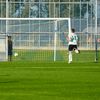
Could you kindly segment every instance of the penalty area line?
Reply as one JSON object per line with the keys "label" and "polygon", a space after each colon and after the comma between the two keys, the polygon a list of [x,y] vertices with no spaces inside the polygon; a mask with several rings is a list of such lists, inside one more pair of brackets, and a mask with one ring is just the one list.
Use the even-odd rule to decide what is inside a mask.
{"label": "penalty area line", "polygon": [[99,69],[100,67],[14,67],[12,68],[17,68],[21,69],[19,68],[30,69],[28,68],[33,69],[82,69],[80,68],[85,69]]}

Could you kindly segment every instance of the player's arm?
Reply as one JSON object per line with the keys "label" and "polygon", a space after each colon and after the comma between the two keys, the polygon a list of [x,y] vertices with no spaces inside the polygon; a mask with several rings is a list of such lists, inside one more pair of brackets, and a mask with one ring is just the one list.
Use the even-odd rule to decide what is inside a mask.
{"label": "player's arm", "polygon": [[69,41],[69,35],[68,37],[64,31],[64,35],[67,41]]}

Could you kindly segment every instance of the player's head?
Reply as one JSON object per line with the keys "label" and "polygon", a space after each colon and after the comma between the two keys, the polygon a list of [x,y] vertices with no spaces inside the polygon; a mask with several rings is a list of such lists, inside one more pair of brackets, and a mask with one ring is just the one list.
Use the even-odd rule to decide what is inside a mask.
{"label": "player's head", "polygon": [[8,36],[8,40],[11,40],[11,36]]}
{"label": "player's head", "polygon": [[75,31],[75,29],[73,28],[71,30],[73,34]]}

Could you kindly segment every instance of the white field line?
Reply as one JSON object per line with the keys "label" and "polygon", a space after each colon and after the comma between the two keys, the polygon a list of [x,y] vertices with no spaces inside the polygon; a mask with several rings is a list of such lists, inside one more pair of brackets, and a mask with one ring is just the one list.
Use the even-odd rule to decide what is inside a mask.
{"label": "white field line", "polygon": [[5,96],[6,96],[13,95],[11,96],[16,95],[20,96],[27,95],[35,95],[32,93],[0,93],[0,95]]}
{"label": "white field line", "polygon": [[33,69],[77,69],[82,68],[82,69],[86,68],[89,69],[87,68],[93,69],[97,68],[98,70],[100,67],[69,67],[65,66],[67,67],[10,67],[13,68],[17,68],[21,69],[19,68],[30,69],[28,68]]}

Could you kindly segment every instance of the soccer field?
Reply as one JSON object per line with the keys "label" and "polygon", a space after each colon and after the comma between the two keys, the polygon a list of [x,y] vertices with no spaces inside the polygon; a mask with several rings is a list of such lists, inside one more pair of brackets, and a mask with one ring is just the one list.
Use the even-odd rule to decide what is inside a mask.
{"label": "soccer field", "polygon": [[[26,61],[42,62],[53,62],[54,60],[54,51],[52,50],[15,50],[13,51],[18,53],[18,56],[14,57],[16,56],[13,56],[13,61],[24,61],[28,62]],[[95,50],[81,50],[81,53],[79,54],[75,54],[77,53],[73,52],[73,61],[74,63],[87,62],[85,63],[90,62],[94,62],[95,60],[96,53]],[[68,62],[68,50],[57,50],[56,53],[56,61],[61,61],[59,62],[63,61],[61,62],[65,61]],[[100,56],[100,51],[97,52],[98,61],[100,61],[100,58],[99,60]]]}
{"label": "soccer field", "polygon": [[0,100],[99,100],[100,98],[100,63],[77,63],[67,64],[67,62],[62,62],[48,63],[44,63],[26,62],[0,62]]}

